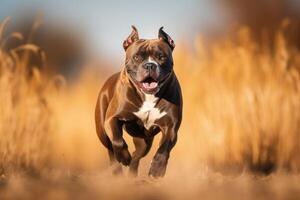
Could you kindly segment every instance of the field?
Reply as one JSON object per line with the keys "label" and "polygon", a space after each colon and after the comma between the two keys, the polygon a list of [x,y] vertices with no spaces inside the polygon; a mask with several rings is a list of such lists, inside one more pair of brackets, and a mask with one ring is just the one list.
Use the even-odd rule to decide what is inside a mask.
{"label": "field", "polygon": [[[287,40],[285,34],[288,28],[287,22],[279,29],[270,47],[267,41],[258,43],[251,35],[251,30],[241,26],[240,31],[207,46],[200,37],[195,39],[193,48],[188,46],[183,41],[178,43],[174,53],[175,71],[182,85],[184,104],[184,114],[177,144],[172,152],[165,178],[156,180],[146,177],[151,159],[156,149],[159,137],[155,141],[152,150],[142,162],[138,178],[131,178],[126,175],[122,177],[115,177],[111,175],[105,150],[101,145],[96,135],[94,121],[94,108],[99,89],[109,73],[102,74],[86,69],[77,82],[70,84],[61,76],[49,77],[44,74],[42,66],[28,67],[28,54],[34,54],[46,60],[46,56],[40,48],[30,44],[24,45],[9,51],[4,50],[5,42],[10,39],[23,40],[22,35],[14,32],[7,38],[2,35],[7,20],[0,26],[0,177],[0,199],[80,199],[88,197],[102,199],[197,199],[201,198],[210,199],[232,198],[239,199],[300,199],[300,181],[299,177],[300,161],[300,51]],[[127,141],[132,144],[128,136]]]}

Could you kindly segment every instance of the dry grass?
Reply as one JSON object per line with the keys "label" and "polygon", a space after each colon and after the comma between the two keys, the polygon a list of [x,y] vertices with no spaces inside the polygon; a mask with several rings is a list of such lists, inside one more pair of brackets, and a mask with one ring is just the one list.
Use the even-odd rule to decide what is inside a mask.
{"label": "dry grass", "polygon": [[[96,97],[101,85],[107,76],[87,71],[78,82],[71,86],[57,88],[57,82],[61,83],[61,78],[46,79],[38,69],[30,70],[26,69],[26,57],[18,57],[15,52],[20,50],[41,54],[37,47],[30,45],[6,52],[0,49],[0,160],[2,170],[0,194],[7,198],[23,198],[44,197],[46,194],[48,199],[61,199],[95,197],[107,199],[134,198],[160,199],[167,198],[177,199],[202,197],[207,199],[228,198],[260,199],[267,198],[299,198],[300,185],[298,173],[300,166],[300,157],[298,153],[300,146],[300,79],[299,74],[300,52],[285,40],[284,29],[278,31],[273,49],[263,44],[259,44],[252,39],[249,30],[242,28],[240,32],[230,38],[225,39],[205,48],[200,38],[195,43],[195,51],[191,51],[182,44],[178,45],[175,52],[175,69],[182,85],[184,100],[184,116],[178,142],[172,153],[166,177],[161,180],[152,180],[146,177],[150,161],[157,146],[158,138],[151,152],[142,162],[140,178],[112,177],[109,172],[106,152],[98,140],[95,132],[93,115]],[[256,172],[268,173],[273,170],[278,170],[267,177],[257,177]],[[1,37],[3,25],[0,31],[0,45],[6,40]],[[38,176],[25,172],[37,172]]]}
{"label": "dry grass", "polygon": [[[8,52],[2,51],[7,39],[23,39],[19,33],[14,33],[8,38],[3,38],[3,30],[8,20],[6,20],[0,27],[0,79],[0,134],[0,161],[1,173],[7,173],[10,171],[21,169],[36,171],[45,166],[51,154],[48,150],[51,146],[51,128],[49,127],[51,118],[48,103],[48,87],[47,82],[43,80],[40,71],[34,68],[30,70],[26,67],[27,62],[26,58],[28,54],[40,54],[39,48],[30,44],[19,47]],[[21,56],[19,52],[27,52]]]}
{"label": "dry grass", "polygon": [[299,171],[300,125],[300,79],[299,75],[300,63],[300,55],[297,49],[286,44],[284,36],[284,30],[278,31],[274,44],[274,49],[256,43],[251,37],[250,31],[243,27],[235,37],[236,41],[229,39],[218,43],[212,47],[211,51],[205,51],[200,39],[196,45],[197,52],[192,57],[182,52],[178,52],[176,61],[178,74],[182,82],[185,100],[185,121],[190,122],[183,124],[182,132],[191,134],[196,142],[195,153],[211,163],[222,168],[228,166],[232,169],[232,165],[241,168],[245,167],[250,170],[267,172],[275,168],[295,171]]}

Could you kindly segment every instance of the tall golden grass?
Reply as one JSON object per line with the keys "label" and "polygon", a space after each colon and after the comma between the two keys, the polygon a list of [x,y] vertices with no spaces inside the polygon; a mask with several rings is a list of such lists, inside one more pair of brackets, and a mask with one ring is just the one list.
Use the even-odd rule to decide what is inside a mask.
{"label": "tall golden grass", "polygon": [[276,169],[290,170],[295,171],[299,170],[300,113],[300,79],[299,75],[300,65],[300,57],[299,50],[292,45],[286,43],[285,34],[288,22],[284,22],[282,29],[278,31],[271,48],[267,43],[259,44],[251,37],[251,31],[245,27],[240,29],[239,33],[212,46],[210,50],[204,49],[200,39],[196,42],[196,53],[192,56],[184,51],[177,52],[176,63],[178,73],[183,85],[185,104],[184,122],[181,131],[185,134],[189,133],[189,137],[181,136],[186,139],[186,145],[192,137],[196,144],[193,148],[197,154],[214,166],[224,170],[231,169],[245,169],[267,173]]}
{"label": "tall golden grass", "polygon": [[[51,143],[50,139],[51,134],[50,121],[50,114],[48,104],[48,95],[46,90],[47,84],[42,78],[40,71],[34,68],[30,70],[26,65],[27,63],[26,54],[30,53],[39,54],[39,48],[33,45],[27,44],[5,52],[3,49],[7,40],[11,39],[22,40],[22,35],[16,32],[11,34],[8,38],[4,38],[4,29],[9,20],[7,19],[0,25],[0,92],[0,161],[1,173],[18,169],[34,170],[39,169],[45,165],[50,154],[48,150]],[[21,56],[19,52],[27,52]]]}
{"label": "tall golden grass", "polygon": [[[289,27],[284,27],[279,30],[273,42],[273,47],[257,43],[251,36],[251,30],[242,27],[238,33],[205,47],[200,37],[196,39],[192,50],[183,43],[178,44],[174,54],[175,69],[182,86],[184,102],[184,115],[177,145],[172,152],[165,181],[159,184],[153,184],[155,192],[160,187],[168,189],[177,182],[177,192],[170,197],[184,197],[184,191],[180,191],[182,181],[187,181],[187,191],[198,191],[198,185],[205,187],[206,181],[219,180],[219,176],[210,171],[233,172],[259,172],[268,173],[274,170],[296,172],[300,169],[300,157],[298,153],[300,149],[300,79],[299,75],[300,63],[300,52],[295,46],[286,42],[285,31]],[[63,182],[68,177],[77,177],[84,173],[100,173],[96,180],[86,177],[79,187],[67,190],[73,192],[89,186],[88,191],[98,189],[105,195],[116,195],[115,190],[128,194],[136,190],[112,189],[106,184],[124,184],[106,174],[108,166],[108,158],[95,133],[93,114],[97,96],[102,84],[109,75],[95,73],[87,69],[76,83],[65,87],[57,87],[58,82],[60,86],[64,80],[60,77],[48,78],[37,68],[30,69],[26,68],[27,57],[18,55],[18,50],[45,56],[39,48],[30,44],[13,49],[8,52],[3,50],[7,38],[3,38],[3,31],[7,20],[0,26],[0,158],[1,174],[8,175],[15,171],[30,170],[44,174],[57,182]],[[157,138],[151,152],[142,162],[140,176],[145,176],[149,167],[150,160],[157,147]],[[54,186],[60,193],[52,193],[48,198],[57,196],[70,197]],[[249,186],[245,183],[254,183],[243,176],[240,187]],[[19,33],[13,33],[10,39],[23,39]],[[146,193],[153,189],[143,188]],[[284,181],[289,183],[289,179],[285,177]],[[199,183],[197,177],[204,181]],[[275,182],[282,179],[277,177]],[[40,192],[48,189],[42,188]],[[299,183],[293,179],[293,183]],[[126,136],[127,141],[131,138]]]}

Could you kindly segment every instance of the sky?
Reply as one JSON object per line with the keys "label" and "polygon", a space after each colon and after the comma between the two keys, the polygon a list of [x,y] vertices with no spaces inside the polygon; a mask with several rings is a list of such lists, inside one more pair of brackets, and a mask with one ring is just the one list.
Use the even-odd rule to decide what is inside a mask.
{"label": "sky", "polygon": [[153,38],[157,37],[158,29],[163,25],[165,30],[176,41],[182,38],[188,40],[194,36],[199,32],[221,24],[225,17],[222,13],[215,0],[183,0],[179,1],[165,0],[152,0],[150,1],[136,0],[127,1],[123,0],[111,0],[107,1],[97,0],[82,1],[76,0],[1,0],[0,14],[1,20],[8,16],[12,16],[12,21],[18,17],[22,13],[30,12],[30,14],[39,13],[45,18],[60,23],[66,23],[73,28],[83,33],[86,37],[90,47],[97,51],[101,51],[106,56],[118,55],[123,52],[122,45],[123,40],[128,36],[131,31],[131,24],[135,25],[138,29],[141,38]]}

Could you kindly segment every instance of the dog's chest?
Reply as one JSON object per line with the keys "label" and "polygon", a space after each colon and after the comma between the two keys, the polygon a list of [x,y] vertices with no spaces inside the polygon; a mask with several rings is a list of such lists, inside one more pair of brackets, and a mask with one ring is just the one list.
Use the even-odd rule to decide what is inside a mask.
{"label": "dog's chest", "polygon": [[151,126],[153,126],[155,121],[158,119],[159,119],[165,115],[166,115],[166,112],[164,111],[162,112],[157,108],[155,106],[158,100],[158,98],[153,95],[150,95],[146,94],[145,99],[145,100],[140,108],[137,112],[134,112],[134,113],[143,123],[145,128],[149,130]]}

